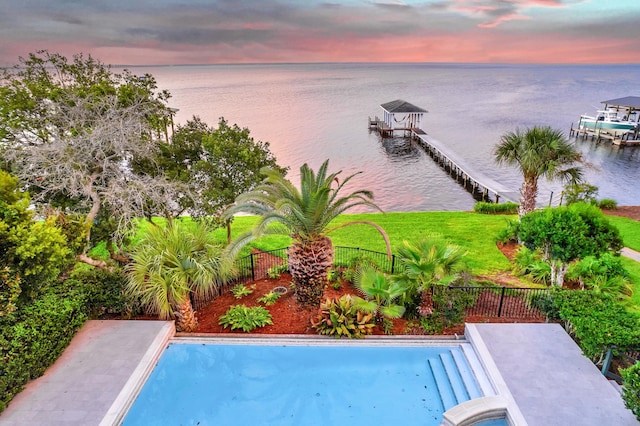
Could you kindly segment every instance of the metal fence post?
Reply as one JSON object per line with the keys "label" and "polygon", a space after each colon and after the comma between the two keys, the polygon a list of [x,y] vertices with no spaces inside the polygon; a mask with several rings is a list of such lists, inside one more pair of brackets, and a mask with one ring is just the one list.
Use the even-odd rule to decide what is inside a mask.
{"label": "metal fence post", "polygon": [[610,365],[612,361],[613,353],[613,345],[610,345],[608,348],[605,359],[602,367],[601,372],[606,378],[609,371]]}
{"label": "metal fence post", "polygon": [[392,261],[391,270],[391,274],[394,274],[395,272],[395,260],[396,258],[394,254],[392,254]]}
{"label": "metal fence post", "polygon": [[251,271],[252,281],[255,281],[255,275],[254,264],[254,260],[253,253],[250,254]]}
{"label": "metal fence post", "polygon": [[501,315],[503,304],[506,287],[503,286],[501,291],[500,304],[499,302],[498,315],[496,316],[500,317]]}

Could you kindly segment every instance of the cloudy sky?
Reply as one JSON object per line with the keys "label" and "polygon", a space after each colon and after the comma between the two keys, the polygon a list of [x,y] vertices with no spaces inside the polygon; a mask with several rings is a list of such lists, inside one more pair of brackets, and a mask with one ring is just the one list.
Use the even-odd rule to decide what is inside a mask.
{"label": "cloudy sky", "polygon": [[154,64],[289,62],[488,62],[511,63],[640,63],[640,0],[260,0],[0,0],[0,67],[15,64],[18,57],[42,49],[70,56],[75,53],[88,53],[106,63],[131,65]]}

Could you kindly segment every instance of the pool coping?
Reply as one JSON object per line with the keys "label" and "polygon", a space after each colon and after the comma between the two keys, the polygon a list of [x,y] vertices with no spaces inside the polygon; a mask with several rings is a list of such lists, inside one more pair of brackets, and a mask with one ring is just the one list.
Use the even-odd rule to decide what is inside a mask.
{"label": "pool coping", "polygon": [[175,334],[175,322],[167,322],[151,343],[135,369],[99,424],[101,426],[120,425],[147,379],[156,365],[158,360]]}

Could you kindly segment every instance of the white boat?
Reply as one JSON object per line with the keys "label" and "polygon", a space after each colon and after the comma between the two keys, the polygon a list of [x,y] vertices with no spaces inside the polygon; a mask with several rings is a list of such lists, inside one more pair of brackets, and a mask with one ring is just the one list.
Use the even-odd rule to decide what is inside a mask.
{"label": "white boat", "polygon": [[596,116],[582,115],[578,124],[580,130],[587,130],[597,132],[605,132],[613,135],[616,137],[621,137],[636,130],[638,123],[634,121],[629,121],[629,116],[620,116],[618,111],[614,109],[608,109],[604,110],[598,110]]}

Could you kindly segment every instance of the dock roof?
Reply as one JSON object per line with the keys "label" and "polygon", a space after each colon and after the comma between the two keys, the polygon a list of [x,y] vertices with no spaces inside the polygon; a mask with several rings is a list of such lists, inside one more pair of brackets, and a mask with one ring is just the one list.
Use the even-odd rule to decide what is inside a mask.
{"label": "dock roof", "polygon": [[389,102],[380,105],[383,109],[391,113],[424,113],[429,112],[422,108],[400,99]]}
{"label": "dock roof", "polygon": [[625,97],[614,99],[603,101],[600,103],[608,105],[622,106],[632,108],[640,108],[640,96],[629,96]]}

